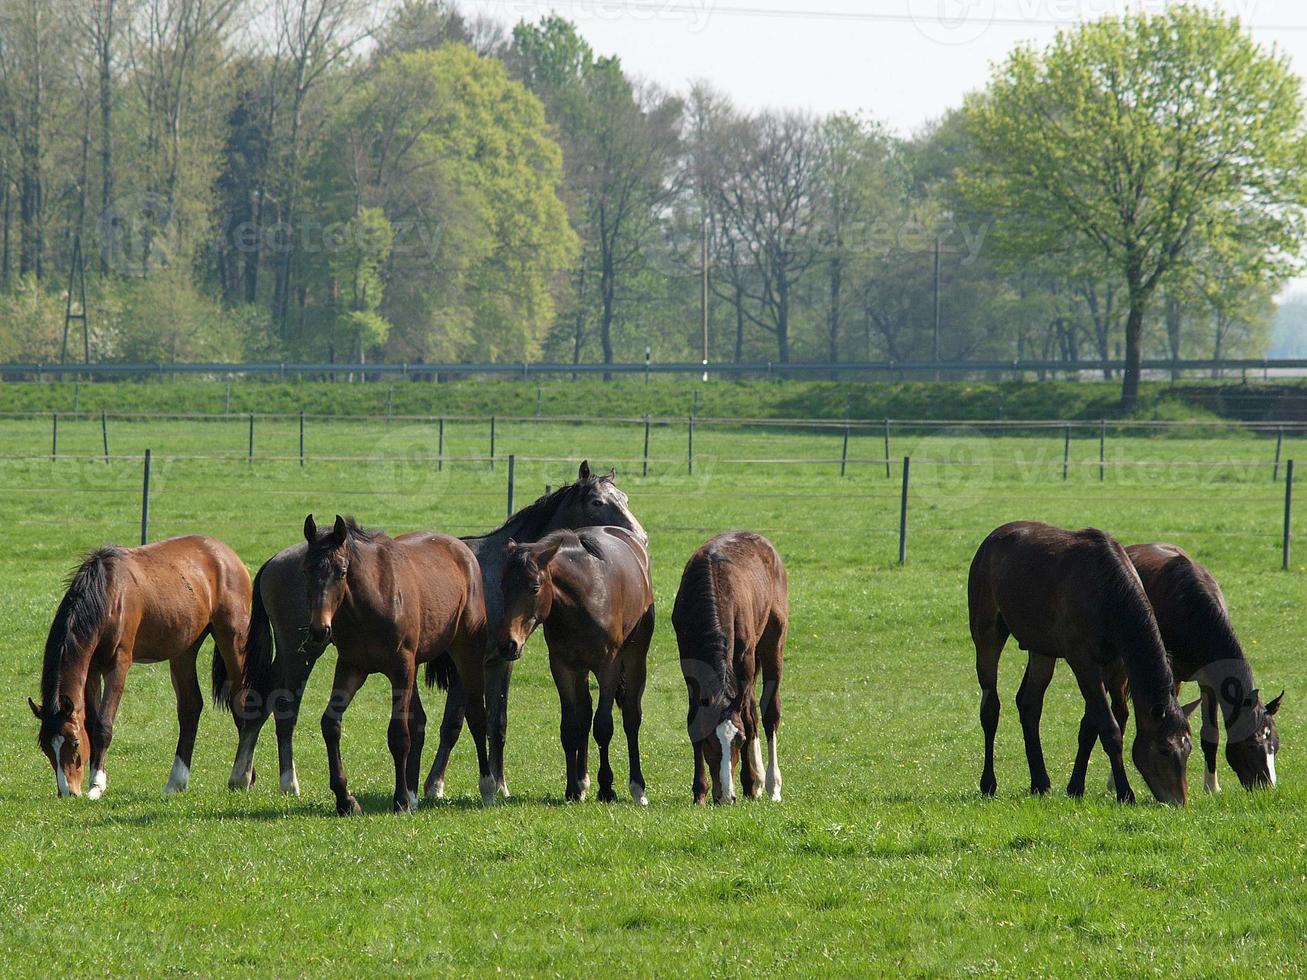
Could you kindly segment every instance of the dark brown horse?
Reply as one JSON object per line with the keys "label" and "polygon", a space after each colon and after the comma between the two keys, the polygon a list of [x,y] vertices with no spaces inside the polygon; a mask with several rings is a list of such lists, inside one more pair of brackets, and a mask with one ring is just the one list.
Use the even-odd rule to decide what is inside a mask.
{"label": "dark brown horse", "polygon": [[[310,514],[303,525],[307,548],[303,565],[309,636],[318,644],[334,643],[338,653],[331,699],[321,721],[328,757],[330,782],[339,815],[360,814],[361,808],[349,791],[340,753],[342,715],[369,675],[380,672],[391,681],[393,701],[387,740],[395,765],[394,811],[403,813],[415,808],[426,719],[416,688],[417,668],[449,653],[470,693],[478,694],[485,648],[485,614],[478,565],[470,549],[461,540],[444,534],[414,533],[392,539],[379,531],[364,531],[353,520],[337,517],[334,526],[320,533]],[[468,720],[477,749],[483,799],[492,802],[494,789],[485,739],[485,720],[482,711],[469,710]],[[473,695],[468,703],[475,706],[483,702]]]}
{"label": "dark brown horse", "polygon": [[1033,792],[1041,795],[1051,787],[1038,734],[1043,701],[1057,658],[1066,659],[1075,674],[1085,701],[1078,751],[1067,793],[1077,798],[1083,795],[1089,756],[1097,737],[1109,757],[1119,801],[1134,801],[1124,768],[1122,732],[1112,713],[1103,674],[1119,659],[1130,679],[1138,723],[1132,758],[1154,795],[1164,803],[1185,804],[1187,797],[1186,764],[1192,745],[1187,721],[1175,698],[1174,683],[1156,623],[1139,578],[1120,544],[1100,530],[1067,531],[1036,522],[1015,522],[994,530],[981,545],[971,565],[968,592],[971,634],[975,645],[977,674],[982,693],[980,717],[985,739],[985,755],[980,787],[985,796],[996,793],[992,748],[999,717],[997,671],[1001,651],[1010,634],[1029,655],[1027,670],[1017,696]]}
{"label": "dark brown horse", "polygon": [[105,548],[90,554],[72,575],[46,640],[41,682],[42,703],[28,702],[40,723],[38,743],[54,768],[60,796],[81,795],[86,763],[92,770],[89,798],[99,798],[108,786],[104,763],[130,665],[168,661],[176,697],[180,732],[165,794],[186,789],[203,699],[196,671],[196,657],[205,637],[213,635],[216,661],[224,663],[224,676],[237,678],[234,691],[225,683],[214,687],[214,701],[239,711],[243,694],[244,654],[251,602],[251,582],[246,568],[230,548],[213,538],[190,535],[129,549]]}
{"label": "dark brown horse", "polygon": [[[587,749],[591,723],[600,754],[598,799],[606,803],[616,800],[608,751],[614,730],[612,712],[614,701],[621,708],[629,758],[629,791],[637,804],[647,805],[646,784],[641,768],[638,742],[648,650],[654,627],[654,604],[648,558],[643,542],[626,529],[611,526],[553,532],[534,544],[509,543],[502,579],[504,611],[495,639],[498,656],[509,663],[520,658],[523,646],[537,625],[543,625],[551,670],[561,702],[560,735],[566,762],[566,799],[580,801],[589,785]],[[599,709],[594,713],[588,681],[593,673],[599,684]]]}
{"label": "dark brown horse", "polygon": [[[255,747],[260,730],[270,715],[275,717],[282,792],[298,794],[299,784],[293,757],[293,734],[305,685],[326,645],[307,637],[308,615],[301,568],[307,547],[303,541],[270,558],[256,574],[250,634],[250,701],[242,720],[239,743],[229,785],[236,790],[250,786]],[[487,614],[492,633],[503,618],[500,585],[508,541],[534,542],[556,529],[608,525],[625,527],[647,542],[644,530],[629,509],[626,495],[615,485],[615,474],[596,475],[585,461],[580,466],[577,482],[563,487],[529,505],[488,535],[463,539],[478,559]],[[443,798],[447,762],[463,727],[467,703],[461,679],[448,657],[441,657],[434,668],[439,685],[448,691],[437,754],[425,787],[428,798]],[[490,698],[487,707],[488,742],[492,765],[501,794],[508,795],[503,762],[512,664],[493,657],[486,667]]]}
{"label": "dark brown horse", "polygon": [[[708,789],[705,764],[711,772],[714,801],[734,803],[734,771],[744,749],[740,783],[745,796],[760,797],[764,780],[759,735],[759,718],[768,739],[769,757],[764,783],[771,800],[780,801],[782,782],[777,753],[777,737],[781,714],[780,686],[788,621],[787,574],[780,556],[768,540],[752,532],[736,531],[713,537],[692,556],[684,570],[672,615],[689,702],[688,729],[694,752],[693,796],[696,803],[705,803]],[[756,695],[756,677],[760,671],[764,683],[761,713]]]}
{"label": "dark brown horse", "polygon": [[[1263,705],[1250,667],[1231,624],[1223,592],[1210,572],[1175,545],[1157,543],[1133,545],[1125,549],[1138,573],[1153,610],[1169,657],[1178,695],[1180,682],[1196,680],[1201,690],[1202,722],[1200,741],[1205,759],[1205,791],[1220,791],[1216,767],[1220,736],[1217,719],[1218,709],[1227,732],[1227,760],[1246,789],[1276,784],[1275,758],[1279,748],[1279,738],[1274,718],[1280,707],[1284,693]],[[1115,716],[1123,730],[1128,716],[1129,677],[1118,662],[1107,679]]]}

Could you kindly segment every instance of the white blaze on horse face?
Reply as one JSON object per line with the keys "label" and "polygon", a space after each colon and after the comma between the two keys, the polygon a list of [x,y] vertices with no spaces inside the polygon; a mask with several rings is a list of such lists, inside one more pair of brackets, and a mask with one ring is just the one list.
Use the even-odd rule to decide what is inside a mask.
{"label": "white blaze on horse face", "polygon": [[189,768],[179,757],[175,757],[168,781],[165,786],[164,791],[165,795],[181,792],[187,788],[189,781]]}
{"label": "white blaze on horse face", "polygon": [[771,799],[776,802],[781,802],[782,778],[778,762],[777,747],[778,733],[774,732],[769,739],[769,758],[766,776],[767,791]]}
{"label": "white blaze on horse face", "polygon": [[722,755],[719,774],[721,797],[722,802],[733,802],[735,797],[731,761],[731,747],[738,730],[731,720],[727,719],[717,726],[716,734],[721,744]]}
{"label": "white blaze on horse face", "polygon": [[59,796],[64,797],[72,795],[61,762],[61,751],[65,741],[64,736],[54,736],[51,741],[51,749],[53,756]]}
{"label": "white blaze on horse face", "polygon": [[1270,784],[1272,787],[1276,786],[1277,780],[1275,757],[1275,753],[1268,751],[1267,756],[1267,762]]}
{"label": "white blaze on horse face", "polygon": [[92,800],[99,799],[103,794],[107,788],[107,775],[103,769],[97,769],[94,773],[88,793],[88,798]]}
{"label": "white blaze on horse face", "polygon": [[282,772],[280,776],[280,787],[283,794],[296,796],[300,796],[300,788],[297,775],[297,772],[293,762],[291,766],[288,770]]}

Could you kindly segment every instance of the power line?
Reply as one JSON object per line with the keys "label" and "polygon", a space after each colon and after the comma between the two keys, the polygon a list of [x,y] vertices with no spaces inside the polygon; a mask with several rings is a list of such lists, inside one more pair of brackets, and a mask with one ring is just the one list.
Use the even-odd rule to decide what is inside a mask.
{"label": "power line", "polygon": [[[652,19],[664,14],[706,21],[717,15],[737,17],[879,23],[903,23],[918,26],[940,26],[941,19],[922,14],[861,11],[807,10],[784,8],[717,6],[708,0],[701,6],[687,3],[665,2],[628,2],[621,5],[623,14],[632,18]],[[973,17],[965,15],[958,18],[959,26],[1038,27],[1071,27],[1097,18],[1082,19],[1018,17],[979,13]],[[538,0],[535,5],[543,12],[567,12],[568,8],[584,8],[597,5],[581,0]],[[1261,24],[1246,22],[1242,25],[1249,30],[1283,33],[1307,32],[1307,24]],[[475,6],[504,7],[506,0],[463,0]],[[513,2],[513,8],[521,7],[520,2]],[[616,19],[610,13],[603,19]]]}

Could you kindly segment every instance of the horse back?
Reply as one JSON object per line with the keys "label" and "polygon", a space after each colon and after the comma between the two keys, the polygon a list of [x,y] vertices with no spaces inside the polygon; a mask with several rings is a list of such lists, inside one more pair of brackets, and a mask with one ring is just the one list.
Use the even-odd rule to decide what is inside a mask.
{"label": "horse back", "polygon": [[709,647],[716,647],[721,640],[734,649],[752,649],[769,626],[785,627],[788,620],[787,574],[778,552],[766,538],[751,532],[735,531],[716,536],[699,548],[687,563],[673,609],[673,622],[684,658],[688,649],[699,647],[707,637]]}
{"label": "horse back", "polygon": [[487,616],[481,572],[477,559],[466,542],[450,535],[433,532],[412,532],[393,539],[397,550],[406,560],[395,569],[397,589],[403,594],[419,596],[420,600],[414,612],[417,617],[419,660],[428,659],[460,644],[484,644]]}
{"label": "horse back", "polygon": [[1244,655],[1230,623],[1226,601],[1218,583],[1208,570],[1177,546],[1163,543],[1130,545],[1126,552],[1137,572],[1154,613],[1165,646],[1181,679],[1188,679],[1203,666],[1220,659],[1243,659]]}

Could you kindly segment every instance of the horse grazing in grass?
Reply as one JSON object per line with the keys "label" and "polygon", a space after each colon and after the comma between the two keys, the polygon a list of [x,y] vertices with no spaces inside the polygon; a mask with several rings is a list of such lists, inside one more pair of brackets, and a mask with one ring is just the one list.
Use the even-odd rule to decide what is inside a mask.
{"label": "horse grazing in grass", "polygon": [[[307,545],[302,541],[266,561],[255,577],[249,648],[251,696],[241,722],[239,743],[229,785],[232,789],[246,789],[252,781],[254,751],[261,728],[270,715],[275,717],[282,792],[298,794],[299,784],[293,756],[293,735],[305,686],[315,663],[327,646],[308,636],[309,613],[305,598],[302,567]],[[615,485],[615,473],[596,475],[585,461],[580,466],[577,481],[535,501],[488,535],[463,539],[478,560],[490,634],[498,630],[503,610],[500,586],[508,540],[531,543],[557,529],[607,525],[625,527],[646,543],[645,531],[629,510],[627,496]],[[439,687],[448,690],[438,750],[425,790],[429,798],[443,798],[446,767],[469,708],[462,680],[448,657],[440,657],[433,667]],[[512,663],[492,657],[487,667],[487,720],[489,751],[500,794],[509,795],[504,772],[508,694]]]}
{"label": "horse grazing in grass", "polygon": [[28,702],[40,723],[38,743],[54,768],[60,796],[81,795],[86,765],[93,771],[87,797],[100,798],[107,786],[105,759],[129,669],[133,663],[169,662],[176,699],[180,732],[165,794],[180,791],[188,786],[191,761],[203,700],[196,670],[196,657],[205,637],[212,635],[215,645],[214,661],[224,666],[221,676],[237,678],[235,685],[215,683],[214,703],[240,710],[243,693],[244,659],[251,600],[251,582],[246,568],[230,547],[212,538],[189,535],[134,548],[104,548],[90,554],[72,574],[47,638],[40,686],[42,703]]}
{"label": "horse grazing in grass", "polygon": [[[1230,622],[1226,602],[1219,585],[1208,570],[1175,545],[1156,543],[1129,546],[1126,551],[1139,575],[1154,612],[1178,688],[1182,681],[1196,680],[1201,690],[1202,720],[1200,741],[1205,759],[1205,791],[1220,791],[1216,768],[1220,737],[1217,716],[1219,710],[1226,728],[1228,762],[1246,789],[1276,785],[1275,757],[1280,745],[1275,721],[1284,693],[1263,705],[1249,665]],[[1128,714],[1129,676],[1119,662],[1107,677],[1117,723],[1124,729]]]}
{"label": "horse grazing in grass", "polygon": [[[647,805],[646,786],[640,763],[639,737],[648,650],[654,627],[654,601],[647,553],[642,541],[625,528],[595,527],[553,532],[534,544],[509,543],[502,578],[503,613],[494,644],[499,657],[509,662],[519,659],[525,642],[537,626],[542,624],[549,652],[549,664],[561,702],[560,734],[566,762],[566,800],[581,801],[589,784],[587,749],[591,723],[600,755],[598,799],[606,803],[616,800],[608,751],[614,728],[612,714],[614,701],[621,708],[629,758],[629,790],[635,803]],[[598,711],[593,711],[589,683],[592,672],[600,685]]]}
{"label": "horse grazing in grass", "polygon": [[[393,539],[378,531],[364,531],[352,520],[337,516],[333,527],[319,533],[311,514],[303,524],[307,547],[303,564],[305,597],[309,612],[308,634],[318,644],[335,643],[338,654],[331,699],[321,721],[328,756],[330,783],[339,815],[359,814],[362,809],[349,791],[340,753],[343,714],[370,674],[381,673],[391,681],[393,701],[387,740],[395,765],[394,811],[405,812],[415,808],[426,717],[416,687],[417,666],[449,653],[470,693],[478,695],[485,647],[485,611],[477,562],[470,549],[459,539],[443,534],[411,533]],[[492,802],[495,786],[490,771],[481,698],[472,696],[467,720],[476,744],[483,799]],[[434,672],[428,669],[428,684],[434,681]]]}
{"label": "horse grazing in grass", "polygon": [[1134,801],[1124,768],[1122,731],[1113,716],[1103,675],[1119,660],[1129,678],[1138,724],[1132,752],[1134,762],[1155,796],[1162,802],[1183,805],[1187,799],[1186,762],[1192,746],[1187,720],[1176,700],[1173,678],[1155,620],[1138,575],[1120,544],[1100,530],[1067,531],[1036,522],[1015,522],[994,530],[979,547],[970,569],[968,592],[971,635],[975,644],[977,675],[982,694],[980,716],[986,744],[980,792],[991,797],[997,789],[993,766],[993,745],[999,717],[997,671],[1000,654],[1010,634],[1030,656],[1017,697],[1034,794],[1044,794],[1051,787],[1038,734],[1043,701],[1057,658],[1066,659],[1075,674],[1085,701],[1078,751],[1067,791],[1073,797],[1083,796],[1088,759],[1097,736],[1108,756],[1119,801]]}
{"label": "horse grazing in grass", "polygon": [[[765,776],[766,790],[773,801],[781,800],[782,779],[777,756],[777,737],[781,714],[780,686],[788,621],[787,574],[779,554],[770,542],[756,534],[739,530],[711,538],[688,560],[674,604],[673,621],[689,700],[688,729],[694,752],[693,798],[697,804],[705,803],[708,789],[705,763],[711,772],[714,802],[734,803],[734,772],[744,749],[741,782],[744,795],[756,798],[762,793],[764,779],[759,736],[759,717],[768,739],[769,759]],[[761,713],[756,696],[756,676],[762,672],[763,698]]]}

